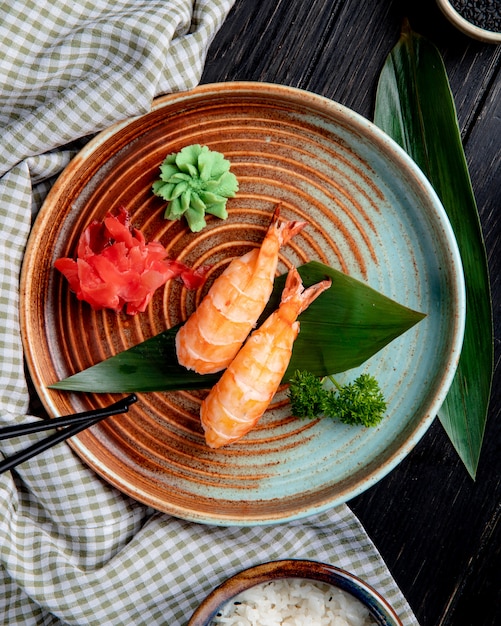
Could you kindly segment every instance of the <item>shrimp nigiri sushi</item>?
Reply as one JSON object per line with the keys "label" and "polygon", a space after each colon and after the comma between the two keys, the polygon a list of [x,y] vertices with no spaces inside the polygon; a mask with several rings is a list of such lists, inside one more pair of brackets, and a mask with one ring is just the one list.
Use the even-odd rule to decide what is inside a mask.
{"label": "shrimp nigiri sushi", "polygon": [[244,255],[233,260],[224,271],[215,281],[201,303],[179,330],[176,336],[176,347],[177,357],[180,364],[201,374],[207,374],[217,372],[228,366],[255,325],[270,298],[277,267],[279,249],[305,226],[305,222],[295,221],[280,221],[279,216],[279,209],[277,205],[271,222],[260,248],[256,248]]}
{"label": "shrimp nigiri sushi", "polygon": [[202,403],[200,414],[207,444],[213,448],[218,448],[239,439],[253,428],[268,407],[282,380],[291,358],[293,344],[299,332],[300,324],[297,318],[317,297],[331,285],[331,280],[324,280],[304,290],[299,273],[294,267],[288,274],[279,306],[258,329],[254,331]]}

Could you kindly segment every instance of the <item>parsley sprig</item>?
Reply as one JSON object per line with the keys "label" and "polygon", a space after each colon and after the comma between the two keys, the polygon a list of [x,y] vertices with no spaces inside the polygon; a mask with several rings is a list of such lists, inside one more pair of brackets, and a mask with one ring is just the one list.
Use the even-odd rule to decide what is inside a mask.
{"label": "parsley sprig", "polygon": [[323,385],[324,380],[307,371],[296,371],[290,382],[289,395],[293,415],[300,418],[315,418],[321,415],[339,420],[344,423],[353,425],[376,426],[383,418],[386,410],[387,404],[378,382],[371,374],[360,374],[354,381],[341,386],[332,375],[327,377],[334,385],[334,389],[328,389]]}

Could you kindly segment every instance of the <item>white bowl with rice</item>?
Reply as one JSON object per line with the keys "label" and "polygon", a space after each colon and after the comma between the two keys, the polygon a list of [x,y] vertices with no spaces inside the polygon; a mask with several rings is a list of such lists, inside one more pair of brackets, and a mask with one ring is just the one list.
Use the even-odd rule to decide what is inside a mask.
{"label": "white bowl with rice", "polygon": [[328,564],[313,561],[292,559],[265,563],[243,571],[228,579],[211,592],[193,614],[187,626],[402,626],[400,619],[388,602],[372,587],[354,575]]}

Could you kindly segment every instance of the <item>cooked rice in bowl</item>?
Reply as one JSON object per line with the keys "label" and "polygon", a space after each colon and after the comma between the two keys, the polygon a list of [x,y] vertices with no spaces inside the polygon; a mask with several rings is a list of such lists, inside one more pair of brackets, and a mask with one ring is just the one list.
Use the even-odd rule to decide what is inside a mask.
{"label": "cooked rice in bowl", "polygon": [[254,586],[234,597],[217,615],[212,622],[213,626],[373,626],[377,624],[367,608],[356,598],[343,590],[326,583],[298,578],[282,578]]}

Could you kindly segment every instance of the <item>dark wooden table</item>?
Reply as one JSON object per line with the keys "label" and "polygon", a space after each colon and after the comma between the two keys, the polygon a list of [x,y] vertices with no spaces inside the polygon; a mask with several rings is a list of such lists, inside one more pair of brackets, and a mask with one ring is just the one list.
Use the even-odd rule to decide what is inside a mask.
{"label": "dark wooden table", "polygon": [[[409,17],[412,28],[435,43],[443,55],[457,107],[457,112],[484,233],[490,266],[496,335],[496,364],[500,357],[501,254],[496,250],[500,232],[501,194],[501,47],[469,40],[448,24],[433,0],[238,0],[210,49],[202,82],[253,80],[280,83],[312,91],[331,98],[372,120],[376,83],[385,58],[398,39],[403,17]],[[490,411],[476,482],[469,477],[437,419],[410,455],[389,475],[350,504],[379,549],[422,626],[492,626],[501,624],[501,454],[501,396],[495,375]]]}

